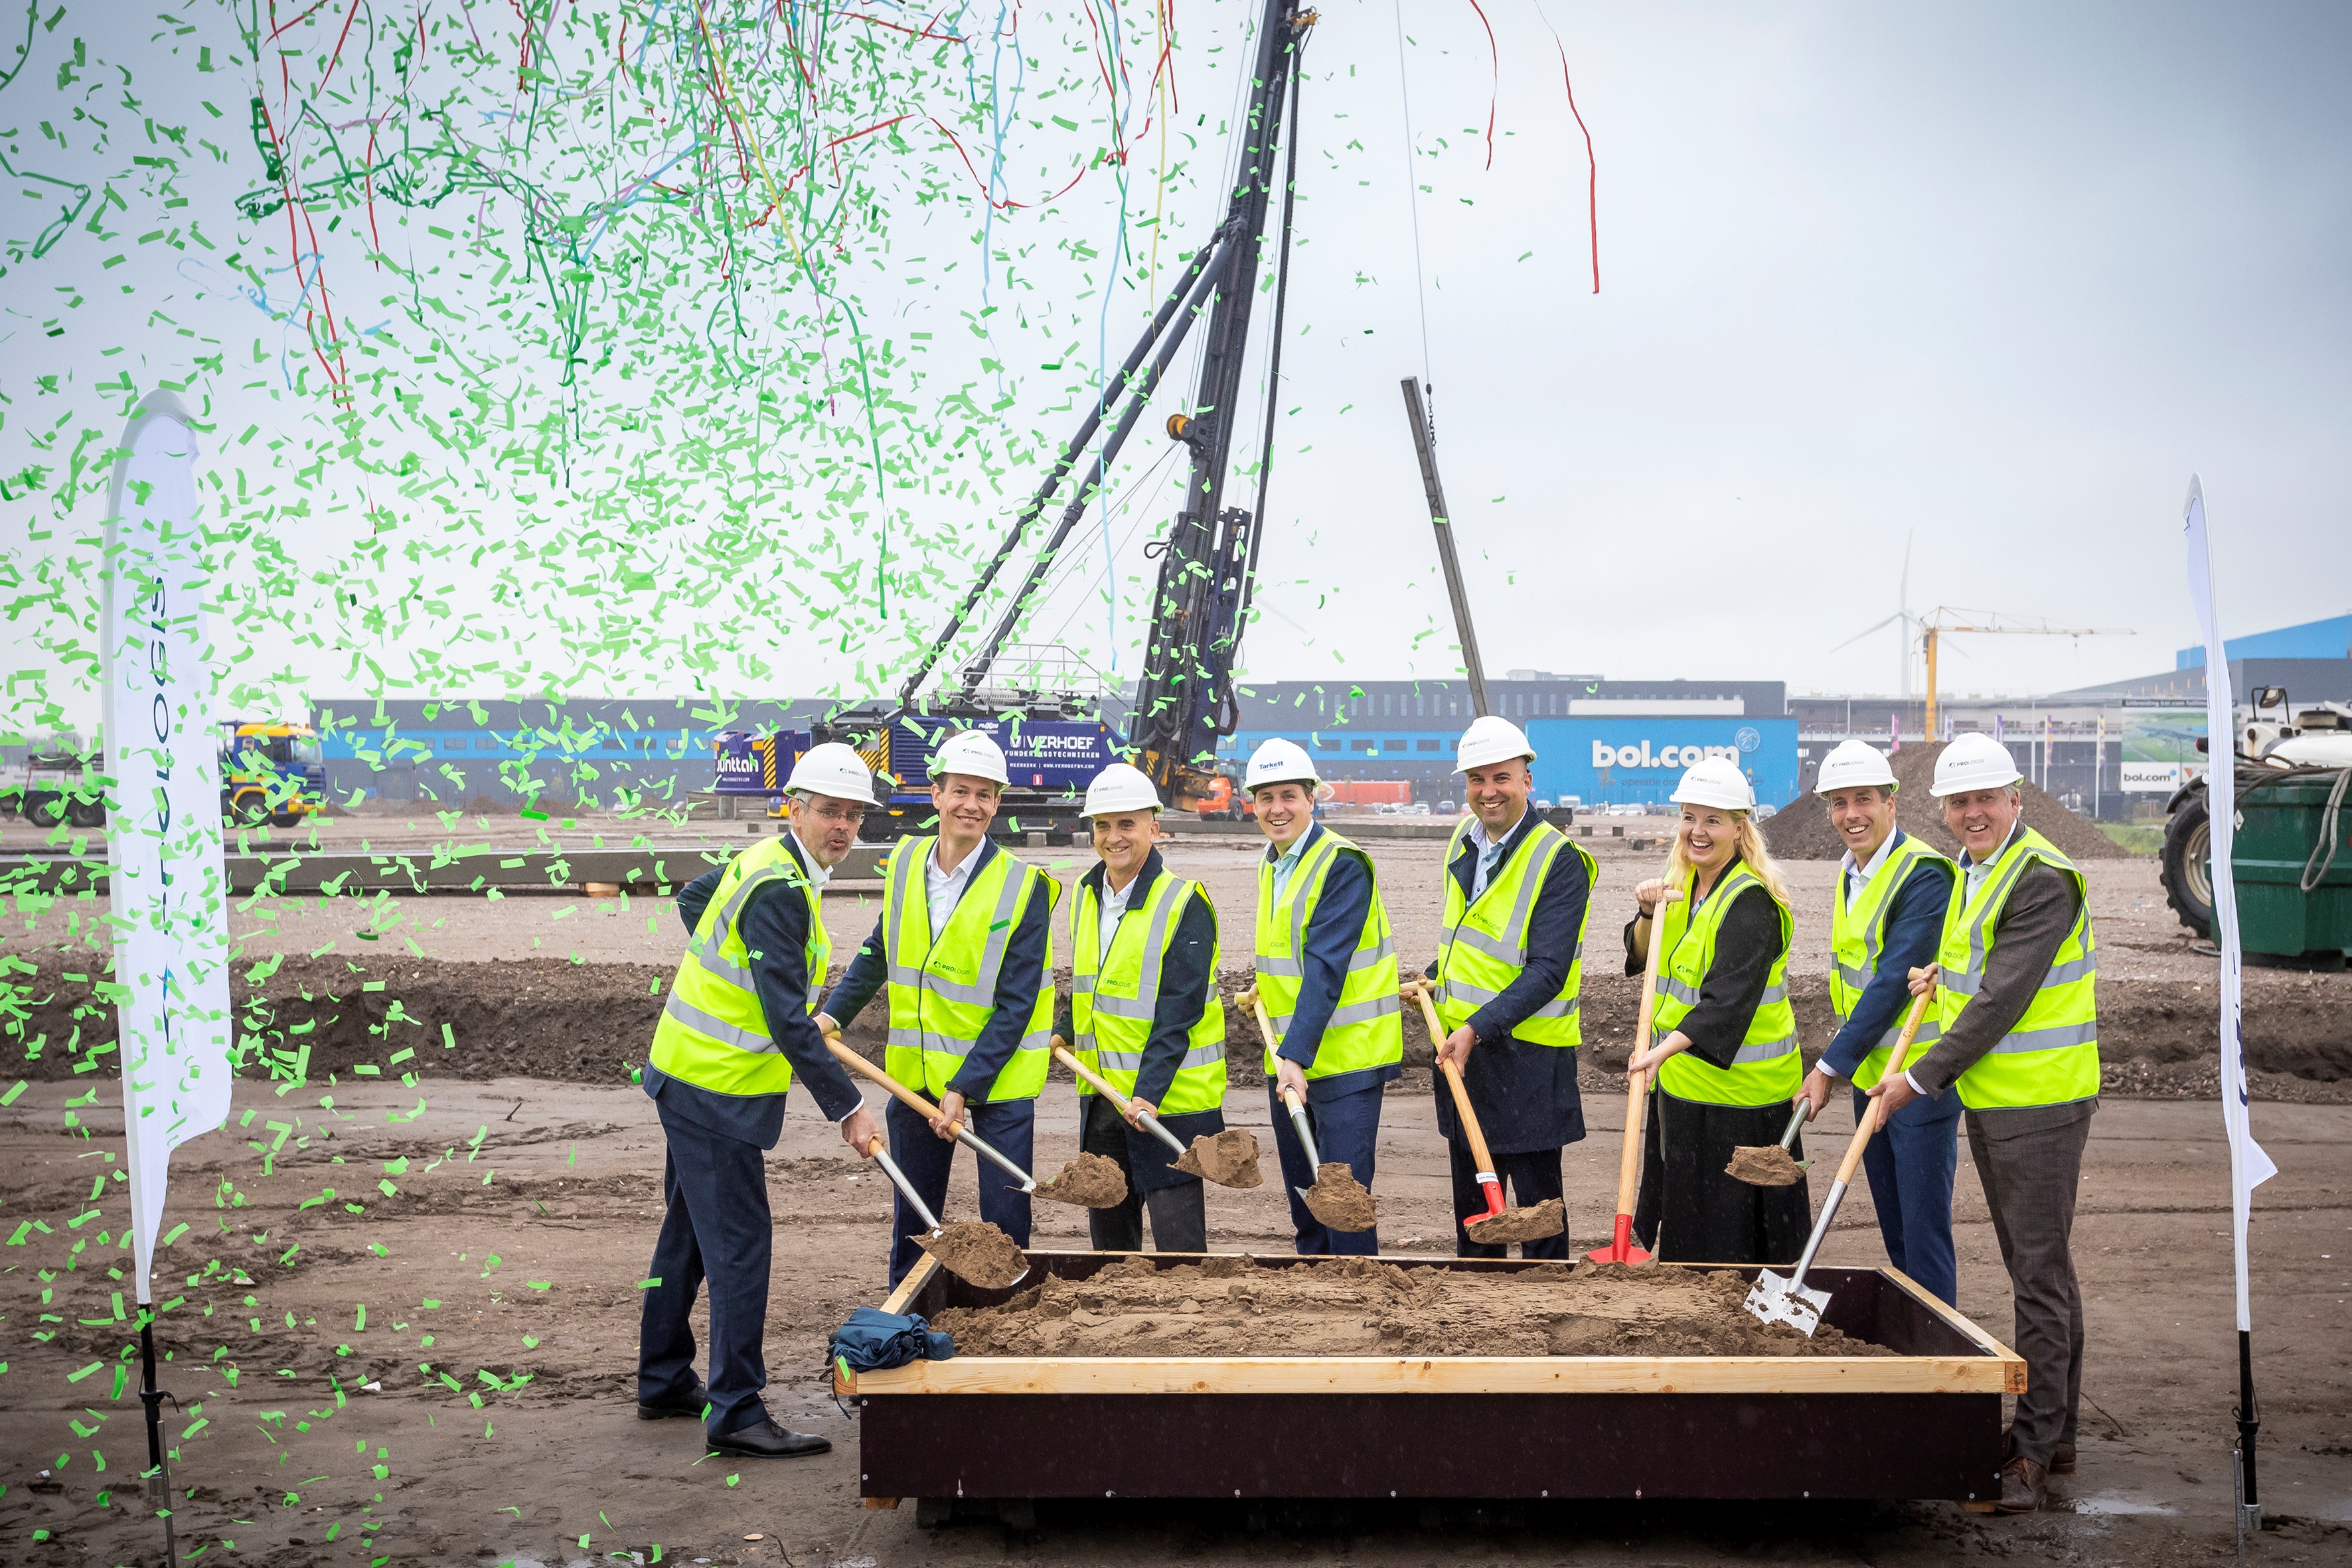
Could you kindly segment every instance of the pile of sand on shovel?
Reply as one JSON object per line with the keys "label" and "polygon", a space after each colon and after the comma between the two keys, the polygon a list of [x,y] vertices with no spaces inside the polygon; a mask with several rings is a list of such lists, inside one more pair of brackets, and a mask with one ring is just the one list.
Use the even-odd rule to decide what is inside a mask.
{"label": "pile of sand on shovel", "polygon": [[1318,1166],[1317,1181],[1304,1194],[1303,1201],[1315,1218],[1332,1230],[1353,1233],[1372,1229],[1378,1220],[1374,1196],[1353,1177],[1350,1166],[1346,1162],[1325,1162]]}
{"label": "pile of sand on shovel", "polygon": [[1083,1152],[1057,1175],[1037,1184],[1034,1197],[1097,1209],[1117,1207],[1128,1197],[1127,1176],[1118,1163],[1104,1155]]}
{"label": "pile of sand on shovel", "polygon": [[1189,1148],[1172,1164],[1172,1169],[1229,1188],[1246,1189],[1261,1185],[1260,1148],[1252,1132],[1237,1128],[1195,1138]]}
{"label": "pile of sand on shovel", "polygon": [[1469,1221],[1465,1227],[1470,1239],[1481,1245],[1505,1245],[1541,1240],[1561,1234],[1565,1227],[1564,1206],[1561,1199],[1546,1199],[1530,1208],[1507,1208],[1501,1214]]}
{"label": "pile of sand on shovel", "polygon": [[938,1235],[916,1235],[912,1239],[949,1271],[982,1289],[996,1289],[1009,1287],[1024,1276],[1029,1266],[1024,1253],[1002,1229],[988,1222],[968,1221],[946,1225]]}
{"label": "pile of sand on shovel", "polygon": [[1738,1146],[1724,1173],[1746,1184],[1769,1187],[1793,1185],[1802,1179],[1803,1173],[1787,1150],[1776,1144],[1769,1146]]}

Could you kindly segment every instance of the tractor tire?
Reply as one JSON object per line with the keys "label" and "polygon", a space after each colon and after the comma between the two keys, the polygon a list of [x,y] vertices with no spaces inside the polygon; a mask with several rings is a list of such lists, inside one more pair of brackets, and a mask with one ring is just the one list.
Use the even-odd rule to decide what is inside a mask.
{"label": "tractor tire", "polygon": [[65,822],[68,816],[68,801],[61,793],[48,790],[27,790],[23,797],[23,811],[26,820],[42,828],[54,827]]}
{"label": "tractor tire", "polygon": [[2199,940],[2210,941],[2213,913],[2208,796],[2200,789],[2168,818],[2161,856],[2161,879],[2168,902],[2184,926]]}
{"label": "tractor tire", "polygon": [[248,827],[260,827],[268,825],[270,816],[270,808],[265,793],[257,789],[241,792],[231,800],[230,816],[236,824]]}
{"label": "tractor tire", "polygon": [[73,826],[85,829],[98,829],[106,825],[106,809],[103,800],[75,796],[68,799],[68,815]]}

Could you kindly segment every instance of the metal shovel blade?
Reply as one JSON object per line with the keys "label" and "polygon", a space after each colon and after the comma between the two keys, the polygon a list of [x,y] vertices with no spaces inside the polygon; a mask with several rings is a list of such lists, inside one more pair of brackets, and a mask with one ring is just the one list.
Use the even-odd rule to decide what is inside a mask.
{"label": "metal shovel blade", "polygon": [[1744,1306],[1750,1314],[1765,1323],[1785,1322],[1811,1339],[1820,1325],[1822,1313],[1831,1300],[1830,1291],[1807,1287],[1769,1270],[1762,1270],[1745,1299]]}

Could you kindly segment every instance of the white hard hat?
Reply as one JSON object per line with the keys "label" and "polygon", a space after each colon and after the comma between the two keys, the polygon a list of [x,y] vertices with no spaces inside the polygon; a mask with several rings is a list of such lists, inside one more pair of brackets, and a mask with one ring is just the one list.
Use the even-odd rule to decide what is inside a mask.
{"label": "white hard hat", "polygon": [[1524,731],[1513,722],[1496,714],[1477,717],[1464,733],[1458,744],[1456,773],[1521,758],[1533,760],[1537,754]]}
{"label": "white hard hat", "polygon": [[2014,784],[2022,777],[2008,747],[1979,731],[1960,734],[1944,747],[1936,761],[1930,793],[1938,797],[1976,790]]}
{"label": "white hard hat", "polygon": [[1138,768],[1125,763],[1113,763],[1105,767],[1089,784],[1085,796],[1084,814],[1090,816],[1133,811],[1160,811],[1163,806],[1150,778]]}
{"label": "white hard hat", "polygon": [[851,747],[842,742],[825,742],[814,747],[794,763],[785,787],[789,794],[817,795],[874,805],[878,804],[873,790],[873,776],[860,754]]}
{"label": "white hard hat", "polygon": [[1003,751],[992,738],[976,730],[966,730],[953,734],[941,744],[929,764],[929,774],[935,778],[950,773],[992,781],[1002,786],[1010,784]]}
{"label": "white hard hat", "polygon": [[1262,743],[1246,763],[1244,786],[1251,793],[1263,786],[1281,782],[1320,783],[1314,763],[1304,748],[1286,739],[1274,738]]}
{"label": "white hard hat", "polygon": [[1753,811],[1756,804],[1752,784],[1737,763],[1728,757],[1706,757],[1686,769],[1670,799],[1676,804],[1691,804],[1742,812]]}
{"label": "white hard hat", "polygon": [[1873,746],[1858,739],[1850,739],[1838,745],[1823,760],[1819,770],[1815,791],[1817,795],[1845,788],[1873,785],[1882,786],[1891,794],[1899,786],[1885,755]]}

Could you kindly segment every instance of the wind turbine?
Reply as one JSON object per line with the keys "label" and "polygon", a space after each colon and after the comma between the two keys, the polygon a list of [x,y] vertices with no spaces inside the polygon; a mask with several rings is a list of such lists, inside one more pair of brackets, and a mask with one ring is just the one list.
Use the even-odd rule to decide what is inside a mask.
{"label": "wind turbine", "polygon": [[1911,653],[1916,640],[1911,628],[1919,621],[1908,609],[1908,569],[1912,552],[1913,534],[1906,533],[1906,550],[1898,589],[1898,607],[1895,612],[1836,646],[1832,651],[1837,651],[1891,625],[1898,626],[1899,689],[1903,702],[1907,706],[1913,693]]}

